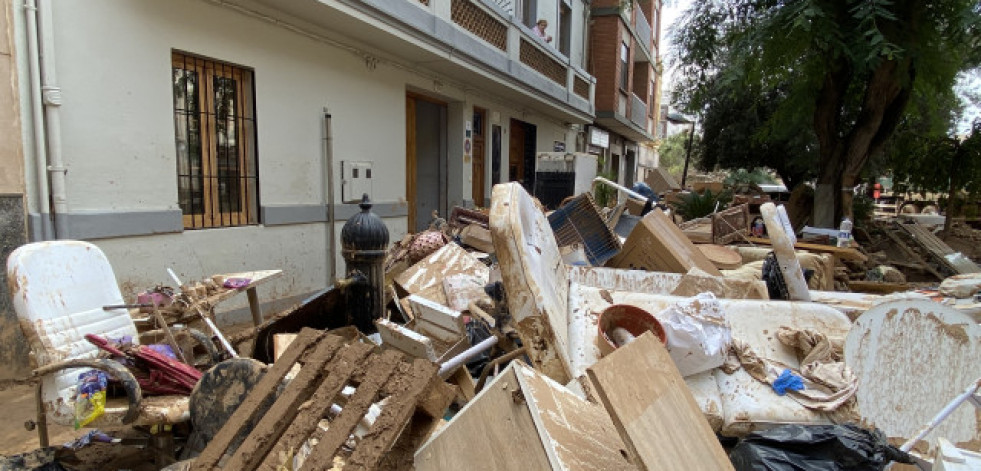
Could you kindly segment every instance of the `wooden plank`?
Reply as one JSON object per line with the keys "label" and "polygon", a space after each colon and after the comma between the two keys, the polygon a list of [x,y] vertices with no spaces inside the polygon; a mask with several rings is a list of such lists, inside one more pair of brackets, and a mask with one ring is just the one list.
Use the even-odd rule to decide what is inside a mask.
{"label": "wooden plank", "polygon": [[297,334],[287,333],[273,334],[273,343],[274,359],[278,360],[293,341],[295,341]]}
{"label": "wooden plank", "polygon": [[895,224],[908,234],[925,249],[933,255],[940,257],[954,253],[952,248],[932,233],[929,229],[922,225],[917,223],[911,224]]}
{"label": "wooden plank", "polygon": [[241,429],[254,420],[259,412],[260,406],[275,393],[276,389],[282,380],[309,347],[322,339],[327,333],[305,328],[299,334],[281,358],[263,376],[259,383],[236,410],[195,461],[193,470],[209,470],[215,467]]}
{"label": "wooden plank", "polygon": [[401,325],[384,319],[379,319],[375,323],[384,346],[394,348],[418,358],[424,358],[434,362],[437,359],[432,340],[426,336]]}
{"label": "wooden plank", "polygon": [[908,291],[913,287],[908,283],[877,282],[858,280],[852,280],[847,282],[850,290],[855,292],[885,294]]}
{"label": "wooden plank", "polygon": [[[829,253],[843,260],[853,260],[863,262],[867,261],[868,257],[854,248],[840,248],[835,246],[802,242],[799,242],[793,245],[796,250],[804,250],[822,253]],[[746,240],[754,244],[765,245],[770,245],[770,240],[765,238],[753,237],[747,237]]]}
{"label": "wooden plank", "polygon": [[343,344],[343,339],[335,336],[330,336],[320,342],[308,357],[299,374],[287,385],[286,389],[239,447],[223,468],[231,470],[253,469],[264,457],[275,441],[295,418],[302,403],[306,401],[319,383],[320,378],[325,374],[324,367]]}
{"label": "wooden plank", "polygon": [[[409,295],[408,299],[413,312],[417,320],[425,320],[437,326],[458,334],[462,334],[466,333],[464,320],[460,311],[443,305],[417,295]],[[481,288],[484,285],[477,283]]]}
{"label": "wooden plank", "polygon": [[712,275],[721,276],[721,272],[709,261],[668,217],[658,208],[649,213],[641,220],[628,237],[621,251],[606,264],[610,267],[681,273],[687,273],[691,268],[696,267]]}
{"label": "wooden plank", "polygon": [[417,471],[455,471],[467,469],[509,470],[513,469],[544,470],[551,469],[531,414],[525,404],[515,400],[513,392],[519,389],[514,369],[517,362],[513,362],[492,381],[446,425],[438,431],[415,454],[414,465]]}
{"label": "wooden plank", "polygon": [[729,270],[736,269],[742,266],[742,257],[738,252],[728,247],[714,244],[696,244],[696,246],[715,266],[721,270]]}
{"label": "wooden plank", "polygon": [[[378,355],[373,355],[364,369],[366,374],[363,382],[357,387],[355,392],[344,405],[340,414],[330,422],[328,431],[324,432],[317,429],[317,424],[332,404],[333,400],[347,383],[350,376],[357,364],[352,362],[349,367],[343,366],[338,375],[331,374],[318,390],[324,395],[315,395],[310,402],[322,401],[323,405],[318,406],[313,412],[303,412],[315,416],[315,420],[304,419],[307,423],[303,425],[304,434],[292,443],[297,450],[311,432],[317,431],[314,436],[319,440],[302,466],[306,469],[331,469],[334,455],[348,439],[354,429],[377,398],[382,385],[387,382],[404,356],[396,351],[388,351]],[[269,456],[262,468],[269,471],[277,470],[278,458]],[[291,449],[286,447],[281,449],[284,453]]]}
{"label": "wooden plank", "polygon": [[418,359],[413,362],[411,371],[408,378],[402,376],[397,383],[398,390],[383,409],[369,433],[361,440],[348,461],[344,469],[361,470],[370,470],[375,469],[378,463],[396,440],[414,412],[416,404],[429,385],[436,377],[438,370],[437,366],[425,360]]}
{"label": "wooden plank", "polygon": [[[259,468],[268,471],[275,471],[285,455],[294,455],[307,438],[315,431],[320,420],[325,417],[335,399],[350,379],[351,375],[371,353],[372,347],[366,344],[354,343],[341,351],[328,367],[328,375],[310,398],[300,408],[298,416],[280,437],[265,458]],[[397,359],[400,354],[390,351],[387,356],[395,355]],[[366,383],[374,381],[374,375],[368,377]],[[382,381],[387,380],[387,374]],[[335,425],[331,423],[332,430]]]}
{"label": "wooden plank", "polygon": [[599,396],[610,415],[638,468],[644,470],[676,469],[681,470],[733,470],[732,465],[663,345],[651,333],[646,333],[634,341],[616,350],[586,370]]}
{"label": "wooden plank", "polygon": [[889,227],[884,227],[883,232],[908,256],[923,269],[931,273],[939,280],[945,279],[946,277],[942,275],[913,250]]}

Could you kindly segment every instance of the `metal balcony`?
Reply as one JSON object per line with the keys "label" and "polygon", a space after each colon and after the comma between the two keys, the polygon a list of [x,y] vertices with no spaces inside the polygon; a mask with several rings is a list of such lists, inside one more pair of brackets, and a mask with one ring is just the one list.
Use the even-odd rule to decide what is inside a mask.
{"label": "metal balcony", "polygon": [[413,69],[433,71],[463,86],[478,87],[534,111],[570,122],[589,122],[594,116],[595,78],[577,66],[550,44],[543,41],[499,5],[490,0],[255,0],[273,17],[290,17],[290,24],[308,24],[325,31],[339,42],[363,45],[378,52],[378,56],[409,65]]}

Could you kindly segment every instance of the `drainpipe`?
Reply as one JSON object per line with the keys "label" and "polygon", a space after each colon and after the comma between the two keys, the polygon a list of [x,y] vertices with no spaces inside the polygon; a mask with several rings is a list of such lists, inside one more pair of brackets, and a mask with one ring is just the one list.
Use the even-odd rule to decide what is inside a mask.
{"label": "drainpipe", "polygon": [[325,159],[324,163],[325,171],[325,181],[326,185],[324,189],[325,201],[327,213],[327,231],[328,237],[327,252],[327,260],[329,277],[327,281],[328,286],[333,285],[337,277],[335,255],[336,257],[335,216],[334,212],[333,175],[333,155],[332,140],[331,115],[326,107],[324,107],[324,123]]}
{"label": "drainpipe", "polygon": [[[41,88],[46,127],[48,172],[50,173],[50,188],[55,221],[54,234],[55,238],[67,238],[66,218],[68,205],[65,181],[66,169],[63,162],[60,123],[60,107],[62,103],[61,90],[57,83],[56,78],[52,12],[52,0],[40,0],[38,31],[41,63]],[[35,0],[28,0],[30,5]]]}
{"label": "drainpipe", "polygon": [[25,14],[25,22],[27,29],[27,40],[30,81],[32,125],[35,170],[37,181],[37,209],[40,214],[41,223],[40,234],[41,240],[49,240],[54,238],[51,224],[47,169],[47,156],[45,142],[45,133],[43,112],[38,44],[37,17],[37,8],[35,0],[27,0],[23,7]]}

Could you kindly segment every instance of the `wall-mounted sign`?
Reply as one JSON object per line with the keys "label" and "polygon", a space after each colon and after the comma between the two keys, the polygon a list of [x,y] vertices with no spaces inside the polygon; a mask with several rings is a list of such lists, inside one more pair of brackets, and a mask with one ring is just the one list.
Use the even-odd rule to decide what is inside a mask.
{"label": "wall-mounted sign", "polygon": [[558,152],[564,152],[566,149],[565,143],[560,141],[554,141],[553,150],[553,151]]}
{"label": "wall-mounted sign", "polygon": [[603,148],[609,148],[609,133],[601,129],[594,127],[590,127],[589,136],[589,144],[597,146]]}

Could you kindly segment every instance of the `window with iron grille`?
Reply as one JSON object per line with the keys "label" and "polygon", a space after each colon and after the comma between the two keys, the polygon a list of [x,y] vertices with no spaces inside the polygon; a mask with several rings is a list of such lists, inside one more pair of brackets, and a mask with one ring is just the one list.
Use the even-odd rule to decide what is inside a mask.
{"label": "window with iron grille", "polygon": [[172,55],[172,71],[177,158],[178,196],[185,228],[190,229],[250,225],[258,223],[258,186],[253,72],[249,69],[176,51]]}

